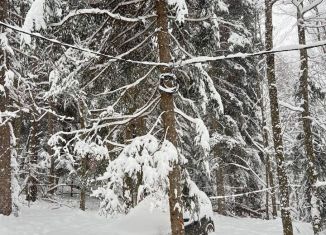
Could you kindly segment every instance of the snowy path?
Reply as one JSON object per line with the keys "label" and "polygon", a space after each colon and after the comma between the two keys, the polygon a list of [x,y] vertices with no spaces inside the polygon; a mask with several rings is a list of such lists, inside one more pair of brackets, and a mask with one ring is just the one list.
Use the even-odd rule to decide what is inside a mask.
{"label": "snowy path", "polygon": [[[157,211],[149,212],[148,206],[141,207],[133,211],[127,216],[118,219],[110,220],[99,216],[94,212],[82,212],[76,209],[71,209],[66,207],[62,207],[58,209],[52,204],[42,202],[32,206],[31,208],[23,208],[21,216],[17,218],[0,216],[0,235],[164,235],[168,234],[169,228],[169,222],[167,214]],[[214,217],[215,223],[216,231],[213,235],[282,235],[280,219],[268,221],[246,218],[234,218],[219,216]],[[313,235],[310,224],[302,223],[294,223],[295,235]]]}

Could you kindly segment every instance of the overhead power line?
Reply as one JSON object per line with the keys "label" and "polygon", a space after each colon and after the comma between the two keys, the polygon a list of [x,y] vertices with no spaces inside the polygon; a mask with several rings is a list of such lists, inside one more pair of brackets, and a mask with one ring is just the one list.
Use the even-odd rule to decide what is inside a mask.
{"label": "overhead power line", "polygon": [[0,21],[0,25],[18,32],[37,38],[59,45],[76,50],[77,50],[93,54],[97,56],[100,56],[108,58],[114,60],[122,61],[132,63],[145,65],[158,66],[158,65],[165,66],[171,66],[169,65],[170,64],[145,61],[138,61],[127,59],[125,59],[121,58],[123,57],[110,55],[95,51],[87,48],[79,47],[79,46],[66,43],[53,39],[40,35],[42,34],[37,33],[33,33],[26,31],[19,27],[10,25]]}
{"label": "overhead power line", "polygon": [[33,33],[26,31],[19,27],[13,26],[0,21],[0,25],[18,32],[29,35],[36,38],[69,48],[93,54],[97,56],[102,56],[108,58],[112,60],[128,62],[129,63],[154,66],[178,67],[182,67],[188,65],[199,63],[205,63],[222,60],[231,59],[252,57],[271,54],[286,52],[302,50],[303,49],[310,49],[319,47],[326,46],[326,40],[316,42],[303,45],[291,45],[274,48],[271,50],[262,51],[251,53],[238,53],[220,56],[213,57],[209,56],[198,56],[187,59],[169,63],[154,62],[148,61],[139,61],[135,60],[125,59],[120,56],[115,56],[106,54],[89,49],[66,43],[53,39],[43,36],[38,33]]}

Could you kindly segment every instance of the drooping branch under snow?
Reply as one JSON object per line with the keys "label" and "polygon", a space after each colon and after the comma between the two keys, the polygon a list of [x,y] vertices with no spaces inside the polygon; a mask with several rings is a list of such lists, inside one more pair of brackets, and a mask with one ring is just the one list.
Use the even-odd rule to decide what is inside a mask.
{"label": "drooping branch under snow", "polygon": [[29,35],[33,37],[41,39],[45,41],[60,45],[64,47],[89,53],[97,56],[101,56],[106,58],[113,59],[117,61],[122,61],[131,63],[136,64],[146,65],[155,66],[159,66],[172,67],[172,64],[144,61],[138,61],[120,58],[120,56],[116,56],[110,55],[95,51],[82,47],[62,42],[55,39],[53,39],[40,35],[42,34],[36,33],[32,33],[24,30],[20,27],[10,25],[0,21],[0,25],[18,32]]}
{"label": "drooping branch under snow", "polygon": [[[62,131],[58,132],[54,135],[54,139],[61,135],[74,135],[83,134],[98,130],[102,128],[110,127],[112,126],[123,125],[138,117],[146,115],[149,113],[158,105],[160,97],[158,97],[154,99],[147,105],[137,112],[131,115],[127,115],[118,117],[113,117],[114,121],[107,123],[100,124],[96,123],[94,123],[92,127],[87,128],[70,131]],[[123,120],[118,120],[121,119]]]}
{"label": "drooping branch under snow", "polygon": [[71,12],[60,21],[61,22],[51,24],[50,26],[60,26],[62,25],[70,19],[77,16],[93,14],[92,15],[96,14],[95,15],[103,14],[108,16],[114,19],[122,21],[131,22],[143,22],[147,19],[155,17],[155,15],[143,16],[132,18],[123,16],[119,14],[115,13],[112,12],[108,10],[98,9],[79,9],[81,10],[76,10]]}
{"label": "drooping branch under snow", "polygon": [[289,109],[293,111],[299,112],[303,112],[303,109],[301,107],[297,107],[292,105],[288,103],[283,101],[279,101],[279,103],[280,105]]}
{"label": "drooping branch under snow", "polygon": [[144,76],[138,79],[134,82],[130,84],[120,87],[117,89],[110,91],[105,91],[102,93],[94,95],[94,97],[100,97],[98,96],[108,95],[119,92],[119,91],[123,91],[124,94],[128,89],[129,89],[136,86],[148,77],[153,71],[156,67],[152,67]]}

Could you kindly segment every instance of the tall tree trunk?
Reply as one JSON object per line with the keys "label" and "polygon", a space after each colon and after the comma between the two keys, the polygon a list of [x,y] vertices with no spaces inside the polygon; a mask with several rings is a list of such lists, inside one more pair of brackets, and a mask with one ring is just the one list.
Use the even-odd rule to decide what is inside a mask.
{"label": "tall tree trunk", "polygon": [[[1,123],[5,120],[0,118],[0,214],[5,215],[10,215],[12,212],[12,203],[11,180],[11,152],[10,148],[11,143],[10,139],[11,137],[9,124],[7,123],[5,124]],[[7,105],[9,101],[8,96],[8,90],[4,87],[5,83],[5,73],[8,65],[4,48],[0,48],[0,87],[5,88],[0,90],[0,113],[5,112]],[[7,16],[8,6],[8,2],[5,0],[0,0],[0,20],[4,22]],[[3,28],[0,26],[0,33],[3,33]]]}
{"label": "tall tree trunk", "polygon": [[89,161],[88,156],[84,156],[81,160],[81,179],[80,196],[80,209],[83,211],[87,210],[86,209],[86,192],[87,186],[86,184],[87,180],[88,162]]}
{"label": "tall tree trunk", "polygon": [[[303,125],[304,137],[304,142],[308,163],[307,167],[308,189],[308,198],[310,206],[310,210],[312,222],[313,230],[315,235],[319,234],[321,218],[320,217],[320,209],[318,205],[318,196],[317,189],[315,185],[317,181],[318,177],[316,167],[316,159],[314,150],[312,129],[311,124],[311,119],[309,107],[309,85],[308,81],[309,77],[308,70],[308,55],[306,49],[302,49],[300,52],[300,88],[301,106],[303,110],[301,114],[302,115],[301,120]],[[298,24],[298,32],[299,44],[304,45],[306,44],[306,40],[305,29],[303,25],[303,17],[298,8],[297,12]],[[303,3],[301,3],[301,7],[303,7]]]}
{"label": "tall tree trunk", "polygon": [[[55,188],[56,184],[55,165],[54,157],[53,155],[54,153],[50,145],[47,146],[48,153],[50,156],[50,160],[49,185],[50,188],[49,193],[53,195],[56,190]],[[49,112],[48,115],[48,139],[53,133],[54,125],[53,114]],[[51,100],[49,101],[50,109],[53,110],[53,104]]]}
{"label": "tall tree trunk", "polygon": [[[267,188],[270,187],[269,178],[270,163],[269,160],[270,162],[269,155],[267,154],[265,154],[265,170],[266,186]],[[270,219],[269,212],[269,193],[270,195],[269,191],[266,191],[266,197],[265,201],[266,200],[265,204],[266,210],[266,219],[268,220]]]}
{"label": "tall tree trunk", "polygon": [[266,191],[266,218],[268,221],[270,213],[269,207],[270,207],[269,203],[269,199],[271,196],[272,210],[272,215],[274,219],[277,217],[276,196],[275,193],[274,182],[272,172],[271,159],[269,154],[268,149],[270,145],[269,139],[269,135],[267,127],[267,122],[265,114],[264,93],[263,86],[263,82],[264,76],[259,76],[260,72],[259,73],[259,69],[257,66],[257,73],[259,77],[261,77],[262,78],[258,81],[257,90],[257,94],[258,100],[260,100],[259,104],[261,109],[262,123],[261,127],[262,129],[263,142],[265,151],[262,154],[264,155],[265,161],[265,169],[266,187],[271,187],[271,191]]}
{"label": "tall tree trunk", "polygon": [[[86,200],[87,180],[87,176],[89,168],[89,158],[86,154],[86,156],[81,156],[80,176],[81,181],[80,190],[80,209],[83,211],[87,210],[86,209]],[[82,101],[79,109],[80,120],[81,128],[84,129],[86,128],[87,124],[86,125],[85,112],[84,107]],[[82,136],[82,139],[86,138],[84,137],[86,136]]]}
{"label": "tall tree trunk", "polygon": [[[225,196],[224,181],[224,171],[220,161],[218,168],[217,170],[216,168],[216,177],[217,195],[220,196]],[[218,206],[218,213],[222,215],[226,215],[225,198],[221,198],[217,200]]]}
{"label": "tall tree trunk", "polygon": [[[289,196],[288,179],[286,174],[285,163],[283,148],[282,132],[281,127],[279,110],[278,97],[275,74],[275,61],[274,54],[269,54],[266,59],[267,69],[267,76],[269,93],[270,103],[270,107],[272,126],[274,145],[275,153],[277,164],[277,169],[280,194],[281,213],[283,228],[283,235],[293,235],[292,219],[291,219],[289,203]],[[272,12],[273,0],[265,0],[265,26],[266,30],[265,34],[266,50],[271,50],[273,47],[273,33]]]}
{"label": "tall tree trunk", "polygon": [[[266,157],[266,182],[267,186],[271,188],[271,191],[266,194],[266,208],[267,206],[268,208],[269,204],[267,201],[268,200],[269,202],[269,193],[271,197],[272,215],[273,219],[276,219],[277,217],[277,208],[276,201],[275,186],[272,171],[271,160],[269,154],[267,153],[265,157]],[[268,209],[265,213],[269,213],[269,207]],[[268,214],[268,218],[266,219],[269,219],[269,214]]]}
{"label": "tall tree trunk", "polygon": [[[170,216],[172,235],[184,235],[183,214],[182,208],[181,191],[181,168],[179,164],[174,164],[172,171],[170,171],[169,176],[170,187],[169,190],[169,198]],[[171,59],[170,50],[170,42],[168,30],[167,4],[166,0],[156,0],[157,24],[157,28],[159,28],[158,37],[159,54],[160,62],[169,63]],[[166,139],[172,143],[176,148],[177,144],[177,137],[175,116],[174,107],[174,101],[173,94],[165,92],[161,92],[161,108],[164,113],[162,117],[163,122],[164,130],[166,134]],[[167,73],[172,72],[170,68],[161,65],[160,70],[161,73]]]}
{"label": "tall tree trunk", "polygon": [[[221,154],[220,147],[217,143],[213,148],[212,150],[217,163],[218,163],[218,166],[215,171],[216,194],[218,196],[224,197],[225,195],[225,179],[222,156]],[[208,119],[208,124],[211,128],[210,133],[215,133],[219,131],[219,127],[218,125],[219,123],[216,117],[217,116],[211,115]],[[226,203],[225,198],[221,198],[217,199],[217,209],[218,213],[222,215],[226,215]]]}
{"label": "tall tree trunk", "polygon": [[29,151],[29,172],[27,190],[27,198],[25,198],[29,201],[36,201],[37,197],[38,190],[37,187],[38,180],[37,179],[37,163],[38,155],[37,150],[38,140],[37,142],[38,136],[38,130],[37,126],[38,126],[36,119],[33,115],[33,117],[31,129],[31,133]]}
{"label": "tall tree trunk", "polygon": [[260,105],[262,118],[262,130],[263,140],[265,151],[263,152],[265,159],[265,169],[266,187],[271,187],[271,191],[266,191],[266,219],[269,220],[269,199],[271,196],[272,208],[272,215],[274,219],[277,217],[277,213],[276,202],[274,184],[272,173],[271,161],[269,153],[267,151],[270,145],[268,136],[267,123],[265,113],[264,97],[263,90],[263,81],[261,80],[258,84],[258,90],[257,94],[260,101]]}
{"label": "tall tree trunk", "polygon": [[270,170],[269,171],[269,182],[271,189],[272,208],[272,213],[273,219],[276,219],[277,217],[277,213],[276,196],[275,187],[272,171],[272,167],[269,163]]}
{"label": "tall tree trunk", "polygon": [[[262,151],[263,156],[264,154],[265,162],[265,171],[266,187],[268,188],[270,185],[269,179],[270,165],[270,157],[268,151],[269,144],[268,140],[267,121],[266,123],[265,112],[263,88],[263,77],[258,81],[257,86],[257,96],[260,104],[261,112],[261,129],[263,137],[264,151]],[[266,211],[266,219],[269,220],[269,198],[270,192],[266,191],[265,205]],[[259,68],[257,68],[257,73],[259,77]]]}

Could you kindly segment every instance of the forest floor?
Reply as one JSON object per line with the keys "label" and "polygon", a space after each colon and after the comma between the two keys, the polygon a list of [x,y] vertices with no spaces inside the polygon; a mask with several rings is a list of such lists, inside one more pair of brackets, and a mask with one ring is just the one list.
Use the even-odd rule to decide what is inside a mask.
{"label": "forest floor", "polygon": [[[83,212],[78,209],[43,201],[39,201],[27,207],[27,205],[23,206],[19,217],[8,217],[0,216],[0,235],[169,235],[169,221],[168,214],[156,209],[149,209],[150,205],[140,205],[126,216],[122,216],[115,218],[107,218],[103,216],[99,216],[96,210],[92,209]],[[216,231],[211,235],[282,235],[281,219],[271,220],[264,220],[248,218],[235,218],[216,215],[214,217]],[[311,225],[306,223],[294,222],[295,235],[312,235]]]}

